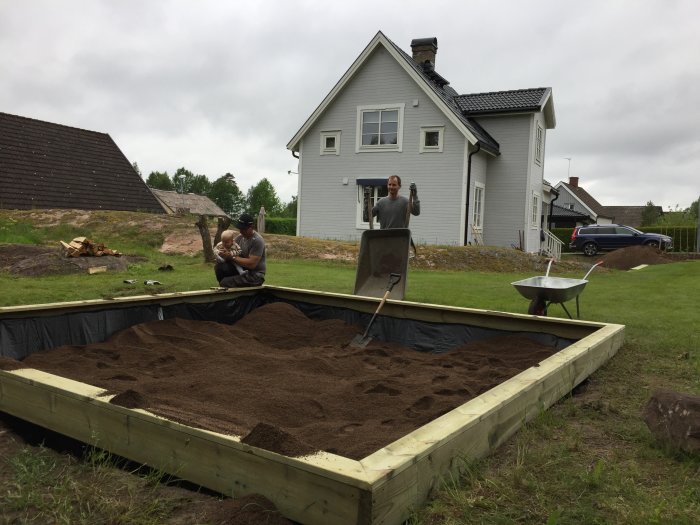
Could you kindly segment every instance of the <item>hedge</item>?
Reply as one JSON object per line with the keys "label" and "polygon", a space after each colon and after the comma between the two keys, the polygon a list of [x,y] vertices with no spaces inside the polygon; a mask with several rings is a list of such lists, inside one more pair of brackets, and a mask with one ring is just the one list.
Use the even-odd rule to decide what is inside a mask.
{"label": "hedge", "polygon": [[296,236],[296,218],[287,218],[267,217],[265,220],[265,233],[287,235]]}
{"label": "hedge", "polygon": [[[672,227],[664,226],[648,226],[650,227],[638,228],[647,233],[657,233],[670,236],[673,240],[673,251],[678,252],[695,252],[697,249],[697,226],[676,226]],[[563,242],[562,252],[572,252],[569,248],[569,244],[573,230],[573,228],[555,228],[550,231]]]}

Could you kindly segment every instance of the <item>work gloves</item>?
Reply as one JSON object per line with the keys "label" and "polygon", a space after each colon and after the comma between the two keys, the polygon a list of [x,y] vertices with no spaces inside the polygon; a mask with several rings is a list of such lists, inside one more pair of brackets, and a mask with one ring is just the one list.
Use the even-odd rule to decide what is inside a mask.
{"label": "work gloves", "polygon": [[415,196],[416,194],[417,196],[417,187],[415,183],[413,182],[412,182],[409,187],[410,192]]}

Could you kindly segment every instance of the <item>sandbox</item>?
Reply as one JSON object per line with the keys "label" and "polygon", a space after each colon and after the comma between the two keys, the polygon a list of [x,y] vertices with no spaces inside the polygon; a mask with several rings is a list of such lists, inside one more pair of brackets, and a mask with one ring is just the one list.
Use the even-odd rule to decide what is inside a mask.
{"label": "sandbox", "polygon": [[[404,364],[408,373],[411,360],[392,345],[410,346],[417,350],[446,352],[419,365],[445,368],[432,381],[452,381],[419,398],[406,411],[409,419],[428,406],[461,395],[470,400],[439,409],[437,416],[403,435],[387,434],[389,442],[381,441],[382,433],[351,419],[336,433],[343,434],[332,446],[314,442],[302,457],[294,450],[265,446],[236,433],[245,427],[245,422],[228,427],[216,413],[199,429],[184,414],[197,408],[168,409],[162,399],[151,411],[137,404],[115,402],[134,378],[115,372],[116,386],[94,386],[99,376],[71,379],[30,368],[0,370],[0,410],[233,497],[257,492],[269,498],[286,517],[304,523],[401,523],[415,506],[422,504],[447,473],[460,469],[464,459],[482,456],[508,438],[525,422],[569,392],[615,353],[623,341],[624,326],[536,317],[389,300],[376,323],[377,347],[360,357],[373,368],[383,369],[390,359]],[[43,350],[68,345],[99,344],[126,329],[163,326],[184,336],[193,321],[224,323],[218,338],[226,339],[230,327],[246,332],[246,320],[276,303],[290,305],[317,321],[341,343],[349,334],[341,326],[365,326],[379,299],[265,286],[253,289],[180,293],[45,305],[0,308],[0,355],[7,359],[23,359]],[[553,348],[548,357],[541,354],[522,371],[482,393],[471,391],[467,380],[450,378],[451,370],[472,365],[446,360],[459,346],[505,337],[530,338]],[[368,393],[383,401],[399,395],[401,370],[386,377],[376,376],[352,385],[346,397]],[[295,350],[317,336],[303,333],[304,319],[299,319],[295,326],[278,326],[292,336],[293,344],[280,347],[281,359],[293,358]],[[293,402],[290,394],[289,404],[304,405],[304,418],[323,422],[331,407],[310,396]],[[258,371],[260,399],[275,386],[265,382],[276,365]],[[159,377],[176,371],[158,367],[171,356],[153,355],[149,369]],[[322,357],[305,360],[306,368],[318,368],[321,375],[333,365]],[[373,433],[369,448],[347,448],[366,433]],[[384,413],[379,419],[388,426],[406,424],[397,417]],[[273,330],[261,331],[258,325],[253,340],[271,339]],[[332,356],[329,341],[323,340],[331,360],[345,359],[344,350]],[[113,364],[100,357],[96,370],[109,369]],[[201,384],[182,378],[183,390]],[[301,394],[313,378],[302,376]],[[350,380],[352,367],[335,383]],[[130,340],[123,338],[112,342],[127,348]],[[230,412],[235,412],[235,384]],[[515,362],[517,355],[499,356]],[[363,409],[370,420],[372,406]],[[146,328],[144,338],[154,337]],[[523,354],[530,350],[521,342]],[[269,403],[285,403],[278,398]]]}

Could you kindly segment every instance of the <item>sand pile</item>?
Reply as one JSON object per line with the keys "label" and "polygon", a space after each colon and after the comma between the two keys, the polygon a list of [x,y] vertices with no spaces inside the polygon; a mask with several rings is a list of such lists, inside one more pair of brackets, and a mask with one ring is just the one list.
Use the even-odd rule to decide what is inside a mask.
{"label": "sand pile", "polygon": [[373,341],[365,350],[348,347],[348,342],[365,327],[347,325],[339,320],[314,321],[287,303],[275,303],[260,307],[232,326],[213,322],[175,319],[138,324],[118,333],[103,343],[81,346],[65,346],[29,356],[23,363],[3,358],[0,368],[31,367],[98,386],[118,396],[112,401],[131,408],[139,407],[181,423],[242,437],[248,443],[293,457],[323,450],[356,459],[364,457],[555,353],[555,349],[538,344],[523,336],[501,336],[463,346],[442,354],[421,353],[398,345]]}
{"label": "sand pile", "polygon": [[668,263],[672,262],[664,253],[657,249],[649,246],[638,245],[624,248],[613,251],[605,255],[600,259],[604,261],[604,267],[616,269],[627,270],[643,264],[651,265]]}

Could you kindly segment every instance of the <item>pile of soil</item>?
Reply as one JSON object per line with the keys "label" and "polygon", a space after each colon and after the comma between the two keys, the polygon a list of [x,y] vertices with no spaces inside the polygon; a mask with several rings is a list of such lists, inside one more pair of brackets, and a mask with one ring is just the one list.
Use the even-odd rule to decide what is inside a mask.
{"label": "pile of soil", "polygon": [[656,248],[642,245],[638,245],[619,249],[608,253],[601,258],[604,267],[622,270],[627,270],[643,264],[649,265],[662,264],[673,262],[673,260],[669,259],[665,254]]}
{"label": "pile of soil", "polygon": [[274,303],[256,309],[232,326],[213,322],[175,319],[138,324],[114,335],[105,342],[84,346],[65,346],[28,356],[23,362],[0,358],[0,367],[7,369],[31,367],[98,386],[118,395],[111,401],[132,408],[139,407],[184,424],[242,437],[246,443],[291,456],[301,456],[322,450],[359,460],[552,355],[556,350],[519,335],[500,336],[464,345],[442,354],[423,353],[394,344],[375,341],[362,350],[347,345],[363,328],[346,324],[340,320],[314,321],[287,303]]}

